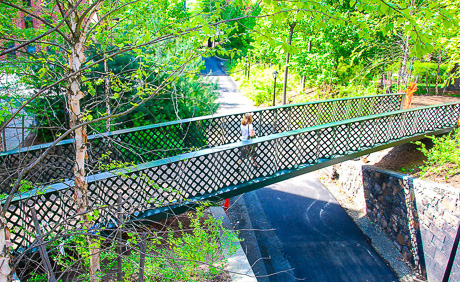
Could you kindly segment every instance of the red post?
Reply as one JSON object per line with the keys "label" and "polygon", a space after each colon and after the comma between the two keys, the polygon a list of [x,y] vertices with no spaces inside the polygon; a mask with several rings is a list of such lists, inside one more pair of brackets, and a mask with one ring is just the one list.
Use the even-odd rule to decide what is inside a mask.
{"label": "red post", "polygon": [[226,214],[229,207],[229,201],[228,197],[225,201],[224,206],[224,211]]}

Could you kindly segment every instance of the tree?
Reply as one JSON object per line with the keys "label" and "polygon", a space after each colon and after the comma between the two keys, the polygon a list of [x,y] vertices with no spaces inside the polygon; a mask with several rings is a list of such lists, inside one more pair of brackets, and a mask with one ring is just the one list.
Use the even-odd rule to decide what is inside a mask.
{"label": "tree", "polygon": [[[149,1],[118,1],[114,3],[101,0],[87,1],[76,0],[60,1],[47,1],[42,5],[24,6],[22,1],[0,1],[2,9],[2,42],[14,42],[14,47],[4,47],[0,53],[0,57],[17,52],[18,56],[14,57],[1,67],[4,72],[18,75],[21,83],[31,83],[37,79],[41,82],[40,87],[11,117],[2,124],[2,129],[25,107],[39,97],[45,96],[55,87],[65,89],[69,119],[69,127],[53,142],[54,144],[70,136],[74,137],[75,150],[74,183],[74,198],[83,228],[87,233],[87,239],[90,250],[90,263],[89,274],[91,282],[98,280],[97,273],[100,268],[99,242],[94,234],[87,232],[93,228],[92,208],[89,204],[85,162],[88,157],[87,136],[88,126],[129,114],[153,99],[167,93],[175,93],[175,87],[189,75],[197,70],[187,67],[202,56],[207,56],[217,51],[221,54],[227,54],[223,49],[211,50],[201,47],[208,37],[223,36],[230,33],[226,23],[247,18],[251,11],[236,18],[220,19],[221,7],[209,12],[183,10],[183,1],[157,1],[154,10]],[[26,165],[18,173],[17,180],[2,208],[2,221],[5,225],[4,216],[25,174],[39,162],[50,151],[48,150],[41,157]],[[108,66],[108,62],[126,54],[132,54],[138,63],[134,69],[126,69],[118,76]],[[24,16],[31,18],[35,28],[24,28],[16,26],[15,22],[5,19],[24,19]],[[104,95],[97,95],[96,87],[102,83],[111,89],[104,90]],[[188,43],[188,48],[182,48],[179,53],[173,52],[175,45]],[[95,110],[101,103],[106,105],[106,111],[98,114]],[[6,238],[4,224],[0,232],[0,238]],[[104,65],[100,74],[94,75],[100,65]],[[108,106],[109,101],[115,101],[116,107]],[[6,245],[5,241],[1,241],[0,247]],[[6,259],[6,247],[2,256]],[[26,47],[35,45],[35,50]]]}
{"label": "tree", "polygon": [[[2,10],[1,27],[1,39],[5,44],[0,51],[0,57],[17,54],[2,66],[2,71],[19,76],[18,82],[36,86],[37,90],[13,115],[0,126],[0,131],[23,109],[37,99],[48,96],[65,95],[68,118],[68,127],[62,129],[54,144],[70,136],[74,137],[75,152],[74,181],[74,198],[90,250],[90,279],[95,282],[100,268],[99,241],[89,231],[94,225],[85,177],[87,173],[86,161],[90,150],[87,146],[87,130],[110,129],[118,118],[134,113],[154,99],[163,98],[167,95],[182,99],[196,100],[198,91],[191,91],[195,96],[177,95],[177,89],[198,71],[194,66],[201,57],[215,54],[231,56],[234,52],[219,45],[213,50],[202,46],[210,38],[218,38],[227,43],[235,34],[235,24],[252,24],[250,19],[269,22],[268,28],[257,26],[253,40],[270,44],[271,48],[278,48],[286,51],[285,84],[287,80],[290,55],[298,52],[293,43],[297,23],[303,21],[304,17],[313,19],[315,25],[324,26],[326,20],[333,24],[345,24],[333,4],[313,1],[285,2],[260,1],[254,4],[243,2],[245,10],[235,14],[226,12],[233,2],[222,1],[210,2],[213,8],[184,10],[184,1],[156,1],[154,7],[149,0],[124,0],[115,2],[99,0],[84,1],[80,0],[50,1],[31,7],[24,6],[23,0],[0,1]],[[414,40],[417,54],[429,49],[424,41],[427,35],[417,28],[417,22],[406,5],[395,6],[386,2],[369,1],[354,4],[359,15],[350,17],[350,23],[361,26],[363,35],[366,39],[366,23],[358,23],[361,14],[384,15],[389,21],[394,14],[403,19],[400,23],[409,26],[407,33]],[[2,223],[9,205],[26,173],[40,162],[49,150],[38,159],[25,165],[17,174],[16,182],[2,208]],[[33,28],[18,27],[12,19],[17,19],[25,23],[33,23]],[[119,70],[109,64],[113,61],[122,60],[129,58]],[[0,239],[8,237],[4,225],[0,230]],[[285,37],[287,30],[278,30],[289,23],[289,36]],[[0,240],[0,248],[7,243]],[[244,32],[252,29],[247,25]],[[4,251],[3,258],[8,259]]]}

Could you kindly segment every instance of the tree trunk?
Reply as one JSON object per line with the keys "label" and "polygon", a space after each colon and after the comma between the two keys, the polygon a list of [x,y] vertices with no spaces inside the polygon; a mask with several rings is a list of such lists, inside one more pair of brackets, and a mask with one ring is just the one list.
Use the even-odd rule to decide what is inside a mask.
{"label": "tree trunk", "polygon": [[[109,117],[111,114],[110,97],[110,82],[108,76],[108,67],[107,60],[104,60],[104,65],[105,79],[104,77],[105,83],[105,99],[106,109],[106,113]],[[106,128],[107,132],[111,131],[111,119],[109,118],[106,121]]]}
{"label": "tree trunk", "polygon": [[405,79],[406,81],[407,66],[409,51],[409,36],[407,36],[403,42],[403,47],[402,45],[403,51],[403,56],[400,69],[398,75],[398,79],[397,83],[398,91],[400,91],[401,85],[405,85],[406,83]]}
{"label": "tree trunk", "polygon": [[[290,57],[290,54],[291,53],[287,52],[286,57],[286,62],[284,75],[283,90],[283,96],[282,100],[283,105],[286,104],[287,83],[288,79],[289,61]],[[290,30],[288,42],[288,45],[291,45],[295,26],[296,26],[296,22],[292,22],[294,23],[289,24]]]}
{"label": "tree trunk", "polygon": [[13,272],[11,271],[10,264],[10,254],[9,249],[12,245],[10,239],[10,234],[6,226],[6,220],[2,215],[0,218],[0,282],[12,281],[12,276]]}
{"label": "tree trunk", "polygon": [[426,94],[429,95],[429,70],[427,70],[426,73],[426,82],[425,80],[426,84]]}
{"label": "tree trunk", "polygon": [[[13,272],[11,271],[10,264],[10,252],[9,248],[11,245],[9,232],[6,226],[6,219],[0,215],[0,282],[12,281],[12,276]],[[0,131],[0,152],[7,150],[3,146],[4,139],[3,141],[4,136],[2,131]]]}
{"label": "tree trunk", "polygon": [[[386,82],[385,73],[383,73],[382,76],[382,80],[383,84],[384,94],[387,94]],[[391,88],[391,85],[390,86]]]}
{"label": "tree trunk", "polygon": [[438,62],[436,78],[435,94],[438,95],[439,95],[439,86],[438,88],[440,73],[440,66],[442,59],[442,50],[440,50],[440,52],[438,56]]}
{"label": "tree trunk", "polygon": [[384,74],[382,71],[381,80],[381,86],[384,90],[385,88],[385,84],[384,86],[385,82]]}
{"label": "tree trunk", "polygon": [[412,73],[413,66],[414,62],[414,57],[412,57],[410,63],[409,72],[407,73],[406,80],[406,88],[405,86],[406,90],[408,88]]}
{"label": "tree trunk", "polygon": [[[74,130],[75,140],[75,155],[74,178],[75,188],[74,195],[74,199],[77,206],[77,213],[82,213],[81,218],[83,229],[90,230],[93,226],[93,222],[89,220],[88,213],[87,215],[89,205],[87,184],[85,178],[85,162],[87,158],[87,137],[86,126],[80,126]],[[80,18],[76,11],[70,17],[71,26],[73,36],[71,39],[71,54],[69,57],[69,69],[71,73],[79,72],[86,59],[84,52],[84,43],[87,39],[86,28],[81,28],[81,24],[85,19]],[[67,91],[69,107],[70,123],[70,128],[83,124],[80,100],[85,96],[81,89],[81,72],[69,77]],[[89,273],[91,282],[99,280],[96,274],[100,269],[99,241],[89,231],[87,234],[87,240],[90,253],[90,266]],[[88,15],[86,21],[90,20],[102,3],[101,1]],[[74,0],[72,5],[77,5],[76,1]]]}

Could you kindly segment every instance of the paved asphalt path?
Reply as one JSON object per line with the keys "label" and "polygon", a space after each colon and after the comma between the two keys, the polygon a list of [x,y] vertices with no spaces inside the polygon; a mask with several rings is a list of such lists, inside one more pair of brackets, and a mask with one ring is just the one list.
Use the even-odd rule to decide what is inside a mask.
{"label": "paved asphalt path", "polygon": [[[250,263],[259,265],[254,272],[262,276],[272,273],[280,273],[267,278],[262,277],[259,281],[295,281],[299,279],[306,281],[397,281],[397,278],[372,247],[361,231],[329,192],[313,174],[306,174],[246,194],[242,197],[236,197],[231,200],[235,209],[229,214],[236,229],[245,229],[248,225],[242,226],[241,217],[248,217],[262,257],[268,258],[258,262],[250,256]],[[253,248],[254,240],[242,243],[248,249]],[[237,201],[245,201],[246,211],[236,204]]]}
{"label": "paved asphalt path", "polygon": [[[397,278],[372,247],[361,231],[329,192],[313,174],[307,174],[232,198],[228,214],[235,229],[240,230],[241,243],[259,281],[397,281]],[[239,93],[233,80],[224,73],[217,58],[205,59],[207,75],[218,75],[220,95],[219,99],[221,103],[219,113],[234,111],[241,111],[252,108],[250,101]]]}
{"label": "paved asphalt path", "polygon": [[216,57],[212,57],[208,58],[204,58],[205,64],[205,70],[201,72],[204,74],[209,75],[212,80],[217,82],[219,87],[219,97],[217,101],[220,105],[217,114],[226,114],[232,113],[236,111],[241,111],[241,112],[254,110],[256,107],[252,105],[252,103],[250,99],[246,97],[238,91],[237,86],[234,81],[230,76],[227,76],[226,72],[222,68],[222,64],[220,64],[224,61]]}

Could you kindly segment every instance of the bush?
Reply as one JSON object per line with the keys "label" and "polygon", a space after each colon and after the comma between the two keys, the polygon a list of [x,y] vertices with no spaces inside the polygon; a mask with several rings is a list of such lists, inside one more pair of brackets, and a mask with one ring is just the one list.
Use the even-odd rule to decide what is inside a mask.
{"label": "bush", "polygon": [[[438,71],[438,67],[437,63],[421,62],[416,61],[418,62],[414,62],[413,68],[412,75],[414,78],[418,75],[418,82],[423,83],[421,82],[425,83],[428,79],[432,85],[433,84],[434,84],[436,80],[436,74]],[[448,76],[448,65],[446,64],[441,64],[440,69],[440,79],[439,83],[441,84],[444,83]]]}
{"label": "bush", "polygon": [[[234,243],[238,240],[236,236],[223,228],[221,221],[216,219],[212,216],[205,216],[202,208],[199,208],[195,214],[191,213],[188,214],[191,232],[185,232],[184,226],[179,221],[179,229],[174,232],[170,228],[167,236],[158,240],[152,240],[153,244],[148,247],[149,253],[145,261],[145,275],[148,281],[212,281],[222,274],[227,263],[223,252],[227,249],[229,254],[233,254],[236,250]],[[138,265],[130,262],[139,262],[139,252],[132,252],[123,265],[123,270],[128,277],[133,277],[138,270]],[[160,240],[164,240],[166,244],[160,245]]]}
{"label": "bush", "polygon": [[458,129],[453,133],[449,133],[447,136],[439,137],[430,136],[426,137],[433,141],[433,149],[427,149],[425,144],[419,141],[414,143],[420,146],[418,149],[427,157],[427,159],[422,166],[420,176],[423,178],[428,172],[439,173],[446,173],[445,178],[446,180],[450,176],[460,172],[459,168],[460,162],[460,130]]}
{"label": "bush", "polygon": [[[146,248],[144,275],[146,281],[214,281],[220,277],[225,276],[225,267],[228,263],[225,254],[230,255],[234,254],[236,250],[235,242],[238,242],[237,233],[226,230],[222,225],[222,221],[203,211],[209,204],[202,204],[195,213],[189,212],[186,219],[176,218],[173,222],[178,222],[178,228],[155,232],[145,232]],[[72,235],[59,238],[53,240],[55,247],[51,252],[51,259],[60,266],[61,273],[77,274],[79,281],[89,281],[88,270],[90,263],[90,251],[86,233],[72,232]],[[127,239],[122,243],[125,249],[122,258],[123,281],[135,281],[139,273],[140,254],[139,245],[142,239],[137,230],[146,230],[146,228],[133,228],[126,230],[121,229]],[[111,236],[105,237],[98,235],[100,240],[101,270],[97,276],[111,282],[117,268],[117,242],[111,240]],[[28,281],[41,281],[47,274],[40,273],[31,273]]]}
{"label": "bush", "polygon": [[[413,65],[411,75],[413,81],[418,75],[418,82],[425,84],[429,77],[430,84],[434,84],[436,79],[436,74],[438,70],[438,66],[437,63],[425,62],[415,61]],[[449,69],[448,64],[441,64],[440,69],[440,79],[439,83],[441,84],[445,82],[449,75]],[[386,67],[386,71],[392,71],[395,79],[400,67],[400,61]],[[409,72],[409,65],[408,70]]]}
{"label": "bush", "polygon": [[[238,64],[234,65],[232,76],[235,80],[241,82],[240,87],[244,94],[253,101],[256,106],[266,103],[271,104],[273,98],[274,82],[273,73],[275,69],[262,65],[252,66],[250,72],[250,78],[248,79],[244,75],[244,71],[237,71],[245,69],[244,61],[240,60]],[[283,81],[284,75],[280,70],[278,76],[276,83],[276,101],[282,101]],[[295,82],[300,82],[299,74],[289,71],[288,91],[291,90],[297,86]]]}
{"label": "bush", "polygon": [[372,84],[368,86],[350,84],[347,86],[336,85],[337,94],[334,95],[334,98],[339,98],[356,97],[360,96],[377,95],[379,90],[378,90],[377,86]]}

